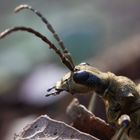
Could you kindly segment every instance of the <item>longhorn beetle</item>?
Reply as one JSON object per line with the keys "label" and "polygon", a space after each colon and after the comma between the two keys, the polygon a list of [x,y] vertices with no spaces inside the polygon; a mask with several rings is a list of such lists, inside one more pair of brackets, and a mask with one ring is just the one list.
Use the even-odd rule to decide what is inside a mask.
{"label": "longhorn beetle", "polygon": [[42,40],[48,45],[50,49],[53,49],[55,53],[59,56],[63,64],[70,70],[61,80],[57,82],[55,86],[47,90],[49,92],[53,89],[56,91],[45,96],[60,94],[62,91],[66,91],[72,94],[79,93],[83,93],[83,94],[96,92],[98,96],[100,96],[104,101],[106,109],[107,118],[109,122],[109,123],[113,124],[118,128],[118,132],[115,139],[119,140],[123,133],[125,133],[130,137],[133,139],[140,139],[140,89],[138,85],[137,85],[132,81],[128,78],[123,76],[117,76],[114,74],[110,72],[102,72],[96,68],[86,63],[82,63],[78,65],[75,66],[75,65],[68,50],[65,48],[64,44],[48,21],[41,13],[34,9],[30,6],[26,5],[19,5],[19,6],[15,8],[15,12],[18,12],[24,9],[29,9],[39,17],[40,17],[43,22],[51,33],[52,33],[54,37],[57,41],[58,42],[61,49],[56,48],[56,47],[48,38],[37,31],[31,28],[23,26],[17,26],[6,30],[0,33],[0,39],[4,38],[5,37],[11,33],[18,31],[24,31],[33,34]]}

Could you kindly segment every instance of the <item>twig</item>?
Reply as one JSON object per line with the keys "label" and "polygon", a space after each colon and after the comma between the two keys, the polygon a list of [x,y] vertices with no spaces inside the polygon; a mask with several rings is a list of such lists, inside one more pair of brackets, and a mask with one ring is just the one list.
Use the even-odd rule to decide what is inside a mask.
{"label": "twig", "polygon": [[113,135],[115,134],[115,130],[108,124],[103,120],[97,117],[89,111],[82,105],[80,105],[77,99],[74,99],[70,104],[67,109],[67,113],[70,118],[71,118],[73,122],[73,126],[79,130],[83,132],[85,132],[94,136],[102,140],[110,140]]}

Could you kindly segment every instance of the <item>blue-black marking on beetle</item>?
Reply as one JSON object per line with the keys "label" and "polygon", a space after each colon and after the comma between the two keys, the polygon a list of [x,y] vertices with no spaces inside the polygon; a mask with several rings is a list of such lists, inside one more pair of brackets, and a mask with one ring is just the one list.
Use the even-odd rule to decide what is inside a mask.
{"label": "blue-black marking on beetle", "polygon": [[67,50],[64,45],[64,44],[48,21],[41,13],[34,9],[30,6],[26,5],[19,5],[15,10],[15,12],[18,12],[24,9],[28,9],[35,13],[35,14],[41,18],[41,19],[45,24],[48,29],[52,33],[54,37],[58,42],[61,48],[60,49],[56,48],[56,47],[48,38],[37,31],[31,28],[23,26],[16,27],[8,29],[3,32],[0,33],[0,39],[4,38],[4,37],[13,32],[20,31],[25,31],[33,34],[42,40],[49,45],[49,48],[54,50],[57,55],[59,56],[62,61],[63,64],[70,70],[61,80],[57,82],[55,86],[47,90],[50,92],[53,88],[56,92],[48,94],[46,96],[54,95],[58,94],[63,91],[66,91],[72,94],[79,93],[85,94],[88,93],[92,93],[95,91],[104,101],[106,109],[107,118],[109,122],[115,124],[117,128],[118,126],[119,131],[117,136],[116,134],[115,140],[119,140],[123,132],[124,133],[125,133],[130,137],[134,139],[140,139],[140,86],[135,84],[135,83],[128,78],[123,76],[117,76],[114,74],[110,72],[102,72],[99,70],[86,63],[82,63],[76,66],[74,64],[69,52]]}

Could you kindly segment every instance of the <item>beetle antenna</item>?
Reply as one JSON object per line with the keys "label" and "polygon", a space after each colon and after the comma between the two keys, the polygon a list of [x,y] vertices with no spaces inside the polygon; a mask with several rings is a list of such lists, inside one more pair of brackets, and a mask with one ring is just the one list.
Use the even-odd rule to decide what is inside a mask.
{"label": "beetle antenna", "polygon": [[68,59],[69,63],[71,63],[72,67],[74,68],[75,67],[71,56],[69,51],[68,51],[64,45],[63,41],[61,40],[59,36],[54,29],[47,19],[38,11],[30,6],[25,4],[21,5],[20,5],[15,8],[14,12],[16,13],[24,9],[28,9],[32,11],[34,13],[39,17],[40,17],[43,22],[43,24],[44,22],[46,26],[49,31],[51,32],[58,43],[63,51],[64,56]]}
{"label": "beetle antenna", "polygon": [[31,28],[22,26],[18,26],[8,29],[6,29],[6,30],[0,33],[0,39],[1,39],[5,37],[11,33],[19,31],[23,31],[28,32],[33,34],[42,40],[49,45],[49,48],[54,50],[55,52],[60,58],[63,64],[65,64],[66,67],[70,69],[69,70],[73,71],[74,69],[67,57],[65,57],[59,49],[50,41],[49,40],[48,38],[37,31]]}

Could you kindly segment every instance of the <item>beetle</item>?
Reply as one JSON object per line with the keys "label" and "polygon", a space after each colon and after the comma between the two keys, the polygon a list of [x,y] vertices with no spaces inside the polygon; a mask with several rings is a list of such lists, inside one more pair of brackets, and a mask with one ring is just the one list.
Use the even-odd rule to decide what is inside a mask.
{"label": "beetle", "polygon": [[[37,31],[29,27],[21,26],[17,26],[6,30],[0,33],[0,39],[4,38],[5,37],[11,33],[18,31],[24,31],[33,34],[42,40],[47,44],[48,44],[49,48],[54,50],[54,51],[60,58],[63,64],[71,71],[67,73],[67,74],[63,76],[61,80],[55,83],[57,84],[51,88],[47,91],[52,93],[45,95],[47,96],[60,94],[62,91],[66,91],[72,94],[80,93],[81,94],[91,93],[96,92],[96,94],[102,98],[105,104],[107,118],[109,123],[113,124],[118,128],[118,132],[115,137],[115,139],[119,140],[123,133],[125,133],[130,137],[133,139],[140,139],[140,86],[135,84],[135,83],[128,78],[123,76],[117,76],[113,73],[109,72],[102,72],[96,68],[92,66],[87,63],[82,63],[78,65],[75,65],[69,52],[64,45],[63,41],[60,38],[52,26],[48,21],[40,12],[25,4],[23,5],[19,5],[19,6],[15,8],[15,12],[18,12],[24,9],[28,9],[30,10],[38,16],[45,24],[48,29],[53,35],[54,37],[57,41],[60,47],[60,49],[57,48],[48,38]],[[56,92],[51,92],[53,88]]]}

